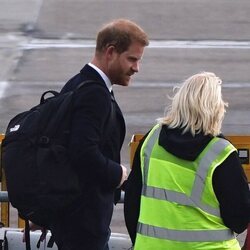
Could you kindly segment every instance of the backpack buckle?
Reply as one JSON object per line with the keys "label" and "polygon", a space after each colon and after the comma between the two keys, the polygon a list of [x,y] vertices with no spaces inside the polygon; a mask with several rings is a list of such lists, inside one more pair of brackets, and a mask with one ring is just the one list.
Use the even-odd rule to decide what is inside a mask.
{"label": "backpack buckle", "polygon": [[39,144],[41,145],[45,145],[49,144],[50,140],[49,137],[45,136],[41,136],[39,139]]}

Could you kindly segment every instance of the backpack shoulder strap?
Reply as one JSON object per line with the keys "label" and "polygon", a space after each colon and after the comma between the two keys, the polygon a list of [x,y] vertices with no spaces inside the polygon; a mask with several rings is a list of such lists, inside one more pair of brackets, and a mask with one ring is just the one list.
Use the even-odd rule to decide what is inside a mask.
{"label": "backpack shoulder strap", "polygon": [[[115,116],[115,109],[114,107],[115,103],[115,99],[113,94],[112,92],[110,93],[111,97],[111,106],[109,118],[107,119],[106,124],[108,124],[109,126],[110,122],[108,121],[112,121]],[[77,91],[78,90],[88,83],[99,84],[97,81],[91,80],[88,80],[81,82],[76,88],[75,90]],[[102,84],[99,85],[103,86]]]}
{"label": "backpack shoulder strap", "polygon": [[[111,121],[114,121],[115,113],[115,101],[116,103],[114,96],[112,92],[110,93],[111,97],[111,104],[109,116],[107,118],[105,122],[105,125],[103,126],[107,126],[110,129],[112,129],[113,122]],[[86,80],[84,81],[79,84],[78,85],[74,91],[76,92],[77,91],[83,87],[84,86],[90,83],[93,84],[99,84],[105,88],[107,87],[102,84],[101,85],[98,81],[92,80]],[[108,88],[107,91],[109,91]]]}
{"label": "backpack shoulder strap", "polygon": [[81,89],[80,88],[88,83],[98,83],[96,81],[92,80],[86,80],[77,85],[76,89],[75,90]]}

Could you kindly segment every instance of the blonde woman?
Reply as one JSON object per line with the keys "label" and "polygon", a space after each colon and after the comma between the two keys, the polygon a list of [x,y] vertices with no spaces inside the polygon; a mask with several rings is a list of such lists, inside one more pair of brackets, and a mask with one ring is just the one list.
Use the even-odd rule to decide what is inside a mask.
{"label": "blonde woman", "polygon": [[213,73],[203,72],[192,76],[184,82],[173,97],[171,106],[167,108],[166,116],[158,120],[158,124],[144,137],[137,150],[131,173],[127,182],[125,200],[125,221],[135,250],[167,249],[172,250],[221,249],[239,250],[240,246],[233,233],[241,233],[246,229],[249,219],[249,190],[247,180],[240,163],[236,149],[230,142],[225,139],[221,133],[222,122],[227,104],[223,101],[221,91],[223,81]]}

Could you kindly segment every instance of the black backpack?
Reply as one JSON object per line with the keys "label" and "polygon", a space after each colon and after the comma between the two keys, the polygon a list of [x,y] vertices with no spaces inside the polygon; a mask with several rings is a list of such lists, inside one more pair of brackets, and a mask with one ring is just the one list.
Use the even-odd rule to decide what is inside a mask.
{"label": "black backpack", "polygon": [[[43,93],[39,104],[28,111],[23,112],[17,115],[9,122],[2,145],[2,162],[6,177],[7,189],[10,203],[18,210],[19,216],[27,222],[29,220],[40,226],[48,228],[51,222],[70,207],[71,204],[78,198],[81,193],[77,176],[71,166],[67,149],[70,130],[72,105],[75,93],[85,88],[82,86],[91,81],[85,81],[79,85],[76,90],[61,94],[55,91],[47,91]],[[45,98],[48,94],[52,94],[52,97]]]}

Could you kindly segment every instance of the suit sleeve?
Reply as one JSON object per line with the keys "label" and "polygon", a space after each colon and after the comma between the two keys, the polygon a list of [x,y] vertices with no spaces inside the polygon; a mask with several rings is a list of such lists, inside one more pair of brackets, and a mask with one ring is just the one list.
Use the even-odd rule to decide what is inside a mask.
{"label": "suit sleeve", "polygon": [[102,86],[96,84],[93,86],[89,86],[83,87],[84,90],[76,94],[74,103],[74,107],[72,115],[72,120],[70,142],[70,150],[71,160],[73,165],[79,173],[79,177],[82,183],[96,183],[106,189],[114,189],[119,185],[122,174],[122,170],[120,165],[104,156],[100,149],[103,142],[105,131],[105,123],[110,113],[111,101],[110,93]]}

